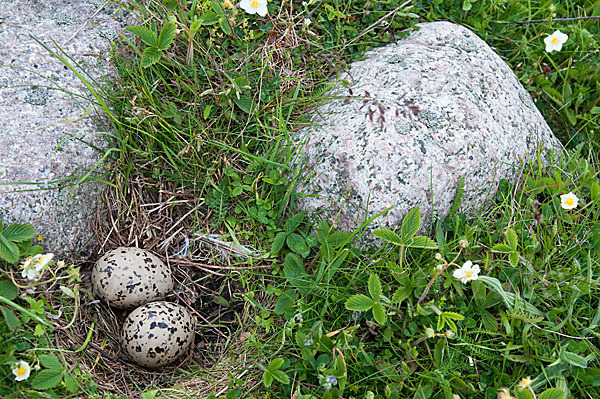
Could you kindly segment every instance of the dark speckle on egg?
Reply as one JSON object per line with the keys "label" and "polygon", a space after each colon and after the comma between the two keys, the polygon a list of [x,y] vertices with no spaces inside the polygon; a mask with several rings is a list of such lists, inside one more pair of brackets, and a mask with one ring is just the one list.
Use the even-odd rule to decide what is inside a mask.
{"label": "dark speckle on egg", "polygon": [[125,321],[121,337],[121,344],[127,356],[140,365],[152,368],[161,367],[172,362],[185,353],[193,341],[195,324],[194,320],[185,307],[172,303],[159,301],[146,304],[134,310]]}

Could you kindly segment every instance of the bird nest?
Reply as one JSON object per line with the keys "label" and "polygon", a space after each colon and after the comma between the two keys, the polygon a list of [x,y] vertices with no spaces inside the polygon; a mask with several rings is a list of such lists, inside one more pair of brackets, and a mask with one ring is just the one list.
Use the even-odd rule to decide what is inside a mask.
{"label": "bird nest", "polygon": [[[98,208],[98,216],[93,226],[99,245],[97,259],[107,251],[121,246],[142,248],[153,252],[172,268],[176,288],[165,300],[185,306],[197,321],[194,343],[186,355],[170,366],[154,370],[137,367],[122,354],[119,339],[122,325],[129,312],[111,308],[93,297],[90,288],[90,271],[96,258],[81,263],[82,285],[79,310],[69,328],[64,328],[56,321],[55,345],[65,351],[66,360],[98,384],[100,392],[139,397],[139,391],[169,387],[185,392],[193,391],[195,395],[225,392],[231,375],[253,380],[246,361],[252,357],[245,345],[246,335],[239,333],[251,312],[241,295],[243,291],[238,280],[251,271],[259,278],[270,265],[246,261],[257,253],[254,249],[237,244],[228,243],[215,234],[210,234],[202,199],[176,190],[172,184],[150,182],[139,176],[114,190],[106,191]],[[204,233],[199,232],[200,228],[206,228]]]}

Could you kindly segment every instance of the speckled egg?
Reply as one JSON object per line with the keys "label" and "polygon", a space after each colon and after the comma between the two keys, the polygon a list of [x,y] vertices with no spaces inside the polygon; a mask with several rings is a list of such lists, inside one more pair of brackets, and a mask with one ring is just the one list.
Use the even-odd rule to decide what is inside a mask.
{"label": "speckled egg", "polygon": [[169,302],[160,301],[146,304],[134,310],[125,321],[121,336],[121,342],[123,349],[128,357],[139,365],[151,368],[161,367],[174,361],[187,351],[193,341],[195,322],[185,307]]}
{"label": "speckled egg", "polygon": [[170,268],[151,252],[137,248],[121,247],[108,252],[96,262],[92,272],[92,288],[95,295],[112,306],[124,309],[133,308],[149,302],[164,299],[173,288],[174,284]]}

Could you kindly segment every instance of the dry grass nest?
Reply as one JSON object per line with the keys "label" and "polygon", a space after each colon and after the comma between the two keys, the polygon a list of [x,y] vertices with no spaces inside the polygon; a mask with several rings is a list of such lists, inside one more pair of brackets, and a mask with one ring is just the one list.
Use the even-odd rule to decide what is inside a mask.
{"label": "dry grass nest", "polygon": [[[150,182],[138,176],[116,190],[106,191],[98,208],[98,217],[93,225],[99,244],[96,258],[81,262],[82,285],[79,311],[73,324],[68,328],[64,328],[71,319],[73,313],[55,321],[55,346],[66,351],[64,356],[71,367],[91,373],[101,392],[135,397],[148,388],[172,388],[173,396],[186,397],[186,392],[192,392],[196,395],[224,392],[230,379],[228,374],[257,383],[251,348],[246,348],[245,341],[249,334],[240,331],[252,313],[241,298],[242,288],[238,282],[242,271],[253,268],[257,279],[264,275],[271,264],[256,262],[249,266],[243,261],[236,267],[236,251],[195,236],[189,225],[208,231],[202,198],[176,191],[172,184]],[[195,341],[188,355],[168,367],[152,370],[135,366],[122,355],[119,340],[122,323],[130,312],[110,308],[93,297],[90,288],[90,272],[95,260],[107,251],[120,246],[133,246],[152,251],[170,265],[176,282],[174,291],[166,300],[184,305],[197,319]],[[58,283],[44,288],[51,305],[57,309],[61,306]],[[254,298],[260,302],[266,298]]]}

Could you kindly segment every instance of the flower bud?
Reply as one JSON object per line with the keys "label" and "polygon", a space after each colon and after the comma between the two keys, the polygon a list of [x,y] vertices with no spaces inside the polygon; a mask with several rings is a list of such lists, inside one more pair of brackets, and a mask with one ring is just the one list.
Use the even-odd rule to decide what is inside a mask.
{"label": "flower bud", "polygon": [[464,249],[468,247],[469,243],[466,239],[463,239],[459,241],[459,243],[460,247]]}
{"label": "flower bud", "polygon": [[435,332],[432,327],[427,327],[425,331],[425,334],[427,338],[433,338],[435,336]]}
{"label": "flower bud", "polygon": [[435,255],[435,259],[438,260],[442,260],[442,255],[440,253],[436,253]]}
{"label": "flower bud", "polygon": [[451,339],[455,336],[455,335],[454,331],[450,330],[447,330],[445,333],[446,338]]}

